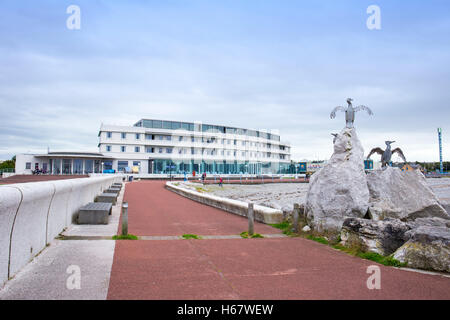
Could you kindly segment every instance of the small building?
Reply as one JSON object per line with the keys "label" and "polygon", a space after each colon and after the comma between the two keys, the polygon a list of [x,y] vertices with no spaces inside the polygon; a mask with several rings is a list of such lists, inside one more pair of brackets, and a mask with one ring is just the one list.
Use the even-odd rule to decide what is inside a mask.
{"label": "small building", "polygon": [[403,171],[410,171],[419,170],[423,172],[423,167],[418,164],[411,164],[407,163],[402,166],[399,168]]}
{"label": "small building", "polygon": [[15,168],[16,174],[31,174],[35,171],[39,171],[45,174],[79,174],[100,173],[104,170],[108,169],[112,169],[112,163],[113,159],[100,153],[86,152],[49,152],[45,154],[18,154],[16,157],[16,164]]}

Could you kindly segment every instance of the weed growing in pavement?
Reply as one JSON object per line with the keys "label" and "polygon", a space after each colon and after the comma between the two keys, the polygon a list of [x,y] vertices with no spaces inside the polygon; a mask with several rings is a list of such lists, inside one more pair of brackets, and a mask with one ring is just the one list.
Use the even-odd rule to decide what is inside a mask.
{"label": "weed growing in pavement", "polygon": [[240,236],[245,239],[252,238],[263,238],[265,237],[260,234],[256,233],[251,236],[250,237],[247,231],[245,231],[241,233]]}
{"label": "weed growing in pavement", "polygon": [[115,235],[111,238],[114,240],[138,240],[138,237],[134,235],[130,234],[126,234],[128,235]]}
{"label": "weed growing in pavement", "polygon": [[185,239],[201,239],[201,237],[197,235],[193,234],[184,234],[181,236]]}

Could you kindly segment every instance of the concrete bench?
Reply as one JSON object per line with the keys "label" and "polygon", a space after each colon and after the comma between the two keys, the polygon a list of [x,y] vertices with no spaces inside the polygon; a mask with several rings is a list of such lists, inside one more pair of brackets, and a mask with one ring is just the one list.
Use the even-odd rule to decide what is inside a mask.
{"label": "concrete bench", "polygon": [[95,202],[98,202],[111,203],[114,205],[116,204],[117,194],[115,193],[102,193],[96,197]]}
{"label": "concrete bench", "polygon": [[104,189],[104,193],[113,193],[118,195],[120,192],[120,188],[111,188],[113,187],[109,188],[105,190]]}
{"label": "concrete bench", "polygon": [[78,224],[108,224],[108,217],[111,213],[112,203],[98,202],[93,202],[95,203],[90,203],[86,205],[79,209],[78,220]]}
{"label": "concrete bench", "polygon": [[122,188],[122,184],[120,183],[115,183],[110,187],[112,188],[116,188],[121,189]]}

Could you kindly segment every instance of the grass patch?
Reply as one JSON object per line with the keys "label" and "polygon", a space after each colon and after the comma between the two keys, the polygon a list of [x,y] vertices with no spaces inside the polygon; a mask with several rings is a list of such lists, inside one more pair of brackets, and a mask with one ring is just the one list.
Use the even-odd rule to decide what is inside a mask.
{"label": "grass patch", "polygon": [[185,239],[201,239],[201,237],[197,235],[193,234],[184,234],[181,236]]}
{"label": "grass patch", "polygon": [[251,236],[250,237],[247,231],[245,231],[240,234],[240,236],[243,238],[248,239],[249,237],[252,238],[265,238],[260,234],[256,233]]}
{"label": "grass patch", "polygon": [[306,238],[323,244],[328,245],[329,243],[330,242],[326,239],[325,238],[311,235],[307,235]]}
{"label": "grass patch", "polygon": [[359,253],[358,256],[364,259],[371,260],[386,266],[402,267],[406,267],[407,263],[402,263],[391,256],[383,256],[379,254],[372,252],[362,252],[364,253]]}
{"label": "grass patch", "polygon": [[208,191],[201,187],[195,187],[196,191],[200,193],[203,193]]}
{"label": "grass patch", "polygon": [[115,235],[111,238],[114,240],[138,240],[138,237],[134,235],[130,234],[126,234],[128,235]]}
{"label": "grass patch", "polygon": [[384,256],[377,253],[371,252],[366,252],[365,246],[359,242],[355,241],[349,241],[348,246],[344,246],[338,242],[342,241],[341,240],[340,235],[335,236],[333,240],[329,240],[317,234],[310,234],[303,236],[307,239],[311,240],[330,246],[335,249],[360,258],[373,261],[386,266],[401,267],[406,267],[408,263],[403,263],[393,258],[392,255],[388,256]]}
{"label": "grass patch", "polygon": [[268,224],[271,226],[275,228],[277,228],[281,230],[283,234],[287,235],[288,236],[297,236],[297,234],[292,231],[293,227],[291,223],[289,221],[285,220],[283,222],[276,224]]}
{"label": "grass patch", "polygon": [[336,249],[347,253],[351,255],[356,256],[360,258],[370,260],[386,266],[401,267],[406,267],[408,263],[403,263],[393,258],[392,255],[388,256],[383,256],[377,253],[371,252],[365,252],[361,251],[359,247],[355,246],[346,247],[340,244],[336,244],[336,245],[331,246]]}

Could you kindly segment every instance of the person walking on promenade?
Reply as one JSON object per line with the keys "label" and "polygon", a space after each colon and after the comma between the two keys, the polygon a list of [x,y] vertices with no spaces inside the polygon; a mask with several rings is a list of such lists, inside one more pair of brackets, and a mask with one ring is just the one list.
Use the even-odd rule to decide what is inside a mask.
{"label": "person walking on promenade", "polygon": [[222,177],[219,177],[219,186],[222,187],[223,187],[223,181]]}
{"label": "person walking on promenade", "polygon": [[206,173],[203,173],[202,176],[202,180],[204,186],[206,178]]}

